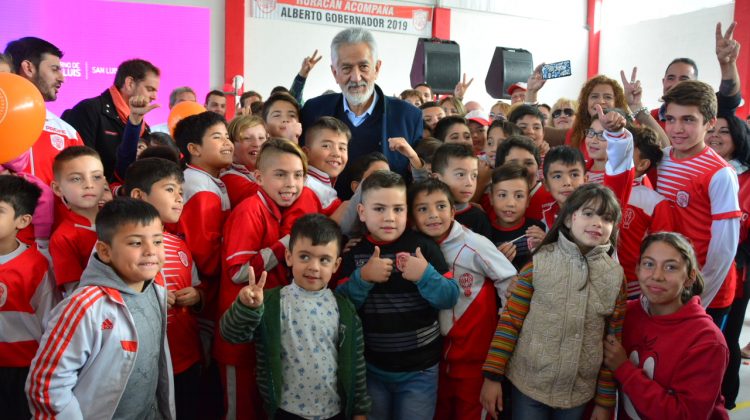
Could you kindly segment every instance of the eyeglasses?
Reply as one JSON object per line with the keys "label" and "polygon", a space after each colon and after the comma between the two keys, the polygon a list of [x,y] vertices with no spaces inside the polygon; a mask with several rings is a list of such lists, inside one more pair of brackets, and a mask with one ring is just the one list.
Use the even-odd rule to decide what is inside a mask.
{"label": "eyeglasses", "polygon": [[490,112],[488,116],[489,116],[490,120],[498,120],[502,121],[506,120],[506,118],[504,114],[499,113],[497,114]]}
{"label": "eyeglasses", "polygon": [[606,140],[603,135],[605,131],[597,131],[591,128],[590,128],[585,131],[585,136],[588,138],[596,137],[600,140]]}
{"label": "eyeglasses", "polygon": [[571,117],[575,115],[575,111],[573,109],[569,108],[565,108],[561,109],[558,109],[552,112],[551,116],[553,117],[551,118],[558,118],[564,113],[567,117]]}

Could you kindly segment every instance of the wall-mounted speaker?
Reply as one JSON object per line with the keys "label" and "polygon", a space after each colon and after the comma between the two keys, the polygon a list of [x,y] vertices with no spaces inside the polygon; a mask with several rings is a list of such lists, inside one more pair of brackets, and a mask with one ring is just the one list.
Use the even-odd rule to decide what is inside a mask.
{"label": "wall-mounted speaker", "polygon": [[461,69],[460,58],[460,47],[456,42],[447,40],[420,38],[417,45],[411,70],[410,79],[412,87],[422,83],[428,83],[435,94],[448,94],[453,92],[456,85],[460,80]]}
{"label": "wall-mounted speaker", "polygon": [[519,82],[526,82],[533,71],[533,62],[531,53],[527,50],[501,47],[496,47],[492,59],[485,81],[486,90],[489,95],[497,99],[509,99],[510,95],[506,92],[512,84]]}

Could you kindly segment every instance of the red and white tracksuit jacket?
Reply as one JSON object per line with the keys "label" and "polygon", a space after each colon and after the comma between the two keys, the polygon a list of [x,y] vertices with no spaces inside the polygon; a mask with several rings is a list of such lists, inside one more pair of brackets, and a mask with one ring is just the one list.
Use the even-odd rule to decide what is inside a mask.
{"label": "red and white tracksuit jacket", "polygon": [[[36,419],[103,419],[113,417],[135,364],[138,345],[136,326],[119,290],[128,287],[110,267],[98,260],[93,254],[83,275],[79,288],[54,309],[30,369],[26,384],[26,392],[32,413]],[[166,300],[167,291],[160,274],[154,280],[163,316],[162,349],[159,360],[157,399],[159,410],[164,418],[175,419],[173,374],[166,334],[167,307]]]}
{"label": "red and white tracksuit jacket", "polygon": [[490,240],[454,221],[447,237],[440,242],[440,247],[453,275],[452,280],[458,283],[460,290],[458,301],[453,308],[439,311],[440,332],[446,337],[444,341],[443,366],[447,375],[460,377],[473,376],[482,377],[481,369],[496,327],[498,314],[497,297],[505,301],[505,292],[509,283],[509,279],[517,274],[515,268]]}
{"label": "red and white tracksuit jacket", "polygon": [[309,166],[307,175],[305,182],[305,186],[313,191],[318,199],[322,215],[331,216],[343,202],[338,197],[337,192],[333,186],[336,179],[331,179],[329,175],[319,169]]}
{"label": "red and white tracksuit jacket", "polygon": [[258,187],[253,172],[248,169],[243,165],[236,164],[232,164],[229,168],[221,172],[220,177],[221,181],[225,184],[232,208],[238,206],[243,200],[256,194]]}

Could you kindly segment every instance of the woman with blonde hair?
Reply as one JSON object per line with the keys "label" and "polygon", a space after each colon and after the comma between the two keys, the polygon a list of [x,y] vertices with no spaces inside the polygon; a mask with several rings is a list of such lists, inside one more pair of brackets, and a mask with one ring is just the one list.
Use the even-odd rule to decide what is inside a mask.
{"label": "woman with blonde hair", "polygon": [[578,101],[563,97],[557,100],[552,107],[550,125],[552,127],[569,130],[574,124],[576,114],[576,110],[578,107]]}

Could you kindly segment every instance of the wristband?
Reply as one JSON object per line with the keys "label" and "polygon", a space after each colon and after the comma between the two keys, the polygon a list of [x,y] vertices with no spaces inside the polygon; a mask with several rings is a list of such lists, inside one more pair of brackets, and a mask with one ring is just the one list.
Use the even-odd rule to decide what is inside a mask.
{"label": "wristband", "polygon": [[650,110],[645,106],[638,109],[634,112],[630,114],[631,119],[634,120],[636,119],[638,115],[644,112],[648,112]]}

